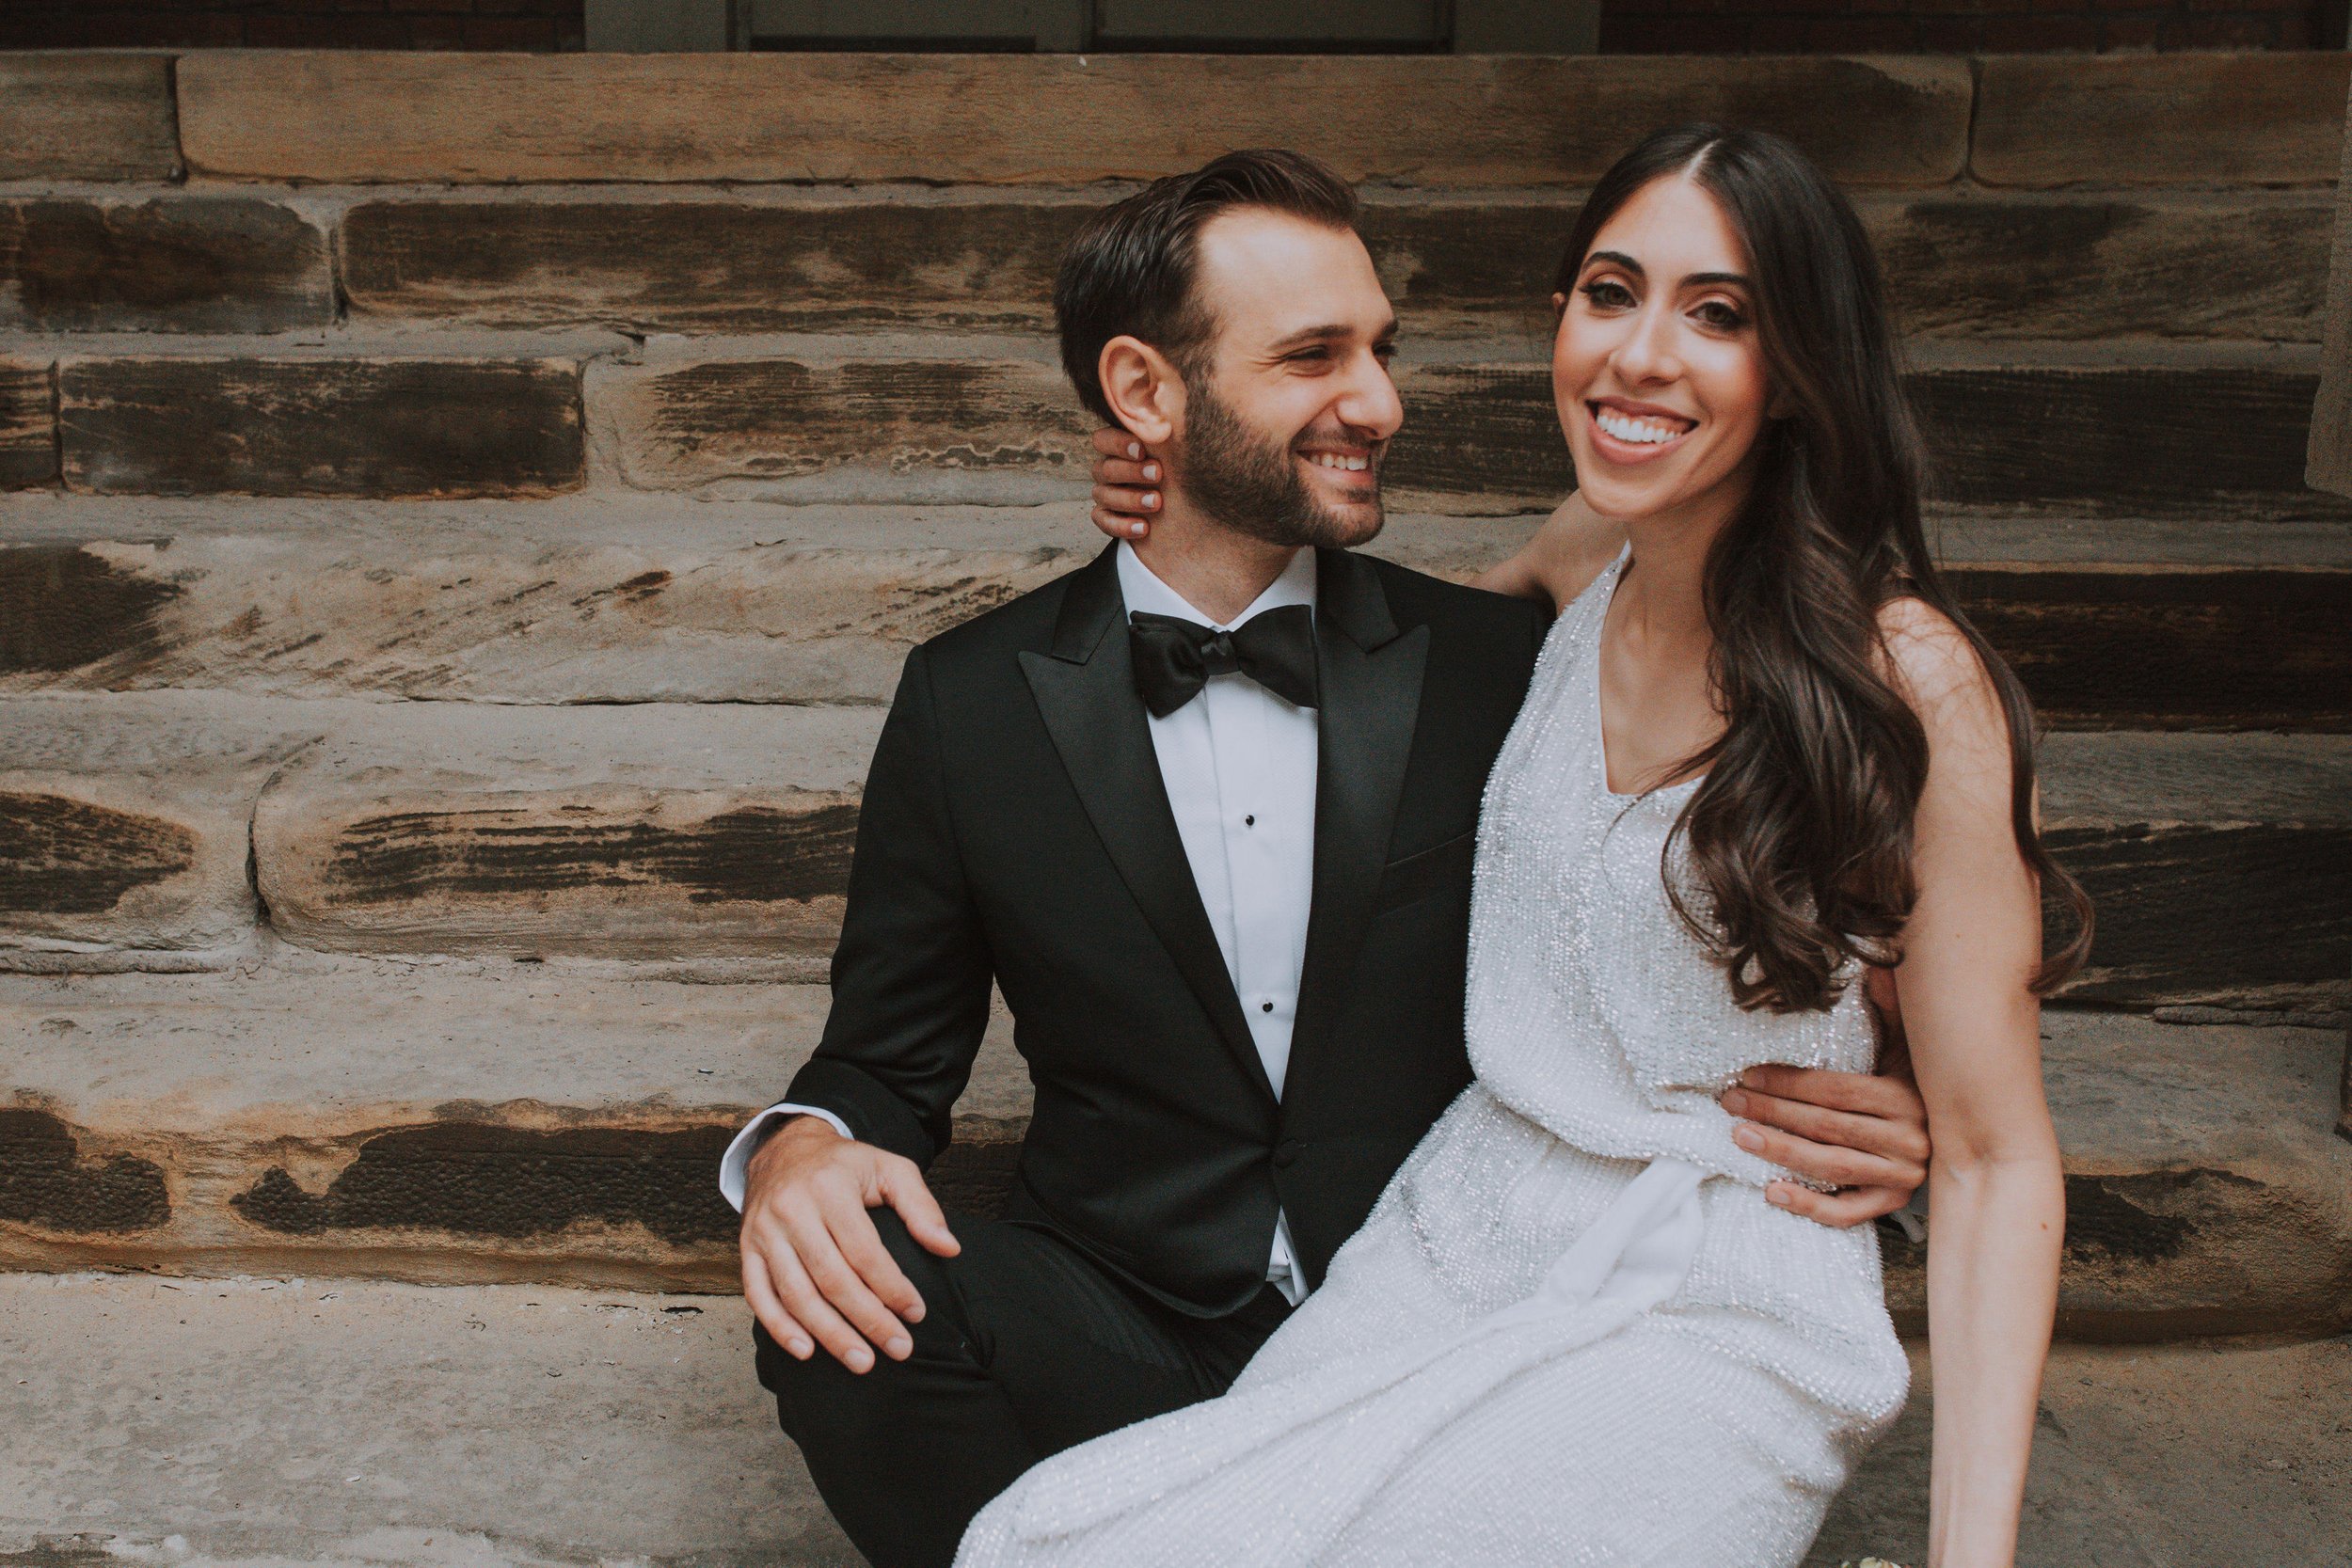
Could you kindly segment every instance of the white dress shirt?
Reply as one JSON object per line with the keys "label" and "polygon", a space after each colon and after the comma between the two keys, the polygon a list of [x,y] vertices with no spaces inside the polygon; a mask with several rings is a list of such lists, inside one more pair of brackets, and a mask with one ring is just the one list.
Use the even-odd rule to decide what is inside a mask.
{"label": "white dress shirt", "polygon": [[[1311,901],[1319,726],[1315,709],[1296,707],[1244,674],[1212,676],[1197,698],[1165,717],[1146,716],[1157,760],[1187,861],[1269,1081],[1279,1098],[1284,1089]],[[1271,609],[1316,603],[1316,557],[1304,549],[1260,596],[1230,623],[1215,623],[1166,585],[1123,541],[1117,547],[1117,570],[1126,610],[1177,616],[1227,631]],[[721,1190],[739,1211],[742,1206],[745,1167],[768,1127],[783,1117],[813,1114],[850,1136],[840,1117],[818,1107],[785,1102],[764,1111],[738,1134],[722,1161]],[[1266,1277],[1295,1305],[1306,1293],[1295,1276],[1286,1217],[1279,1215]]]}

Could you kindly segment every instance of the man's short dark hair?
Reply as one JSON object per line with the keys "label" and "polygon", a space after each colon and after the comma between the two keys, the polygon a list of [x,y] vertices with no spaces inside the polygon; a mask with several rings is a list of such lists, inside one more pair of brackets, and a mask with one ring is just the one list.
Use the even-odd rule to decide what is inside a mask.
{"label": "man's short dark hair", "polygon": [[1053,294],[1064,367],[1086,406],[1106,423],[1118,423],[1102,391],[1098,370],[1102,347],[1116,336],[1131,335],[1161,350],[1188,378],[1200,369],[1215,323],[1195,296],[1198,232],[1211,218],[1237,207],[1261,207],[1336,229],[1354,229],[1359,207],[1352,188],[1331,169],[1306,155],[1279,149],[1231,151],[1191,173],[1168,176],[1092,215],[1073,238],[1060,264]]}

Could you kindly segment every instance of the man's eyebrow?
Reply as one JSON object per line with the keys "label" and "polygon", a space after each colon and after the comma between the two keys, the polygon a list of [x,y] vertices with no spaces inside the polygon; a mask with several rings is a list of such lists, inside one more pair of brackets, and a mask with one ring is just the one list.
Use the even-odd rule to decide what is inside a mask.
{"label": "man's eyebrow", "polygon": [[[1283,337],[1271,345],[1270,352],[1279,353],[1285,350],[1311,343],[1354,336],[1355,329],[1350,324],[1329,323],[1303,328]],[[1374,334],[1375,342],[1393,338],[1397,330],[1397,324],[1393,316]]]}

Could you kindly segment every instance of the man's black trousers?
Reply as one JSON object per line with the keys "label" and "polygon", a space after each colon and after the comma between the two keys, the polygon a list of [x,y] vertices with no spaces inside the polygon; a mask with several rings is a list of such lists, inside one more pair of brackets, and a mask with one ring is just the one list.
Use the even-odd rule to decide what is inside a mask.
{"label": "man's black trousers", "polygon": [[780,1425],[801,1449],[819,1493],[851,1541],[876,1568],[947,1568],[970,1518],[1028,1467],[1062,1448],[1223,1392],[1290,1309],[1271,1287],[1231,1316],[1204,1320],[1175,1312],[1124,1285],[1051,1234],[1001,1222],[957,1216],[950,1224],[963,1249],[955,1259],[939,1259],[914,1242],[891,1211],[872,1213],[882,1240],[923,1298],[927,1314],[911,1330],[914,1353],[902,1363],[879,1355],[873,1370],[853,1375],[821,1348],[805,1363],[789,1357],[762,1329],[755,1329],[757,1374],[778,1402]]}

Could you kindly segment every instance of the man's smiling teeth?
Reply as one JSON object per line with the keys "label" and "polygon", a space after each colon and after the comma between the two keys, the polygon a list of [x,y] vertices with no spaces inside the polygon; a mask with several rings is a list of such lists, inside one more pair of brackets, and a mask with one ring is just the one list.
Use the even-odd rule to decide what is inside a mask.
{"label": "man's smiling teeth", "polygon": [[1362,471],[1368,468],[1369,461],[1367,457],[1318,452],[1308,454],[1309,460],[1317,466],[1345,471]]}
{"label": "man's smiling teeth", "polygon": [[1661,421],[1646,419],[1637,419],[1608,408],[1597,410],[1596,422],[1602,431],[1619,440],[1634,444],[1661,444],[1683,434],[1683,430],[1670,427]]}

